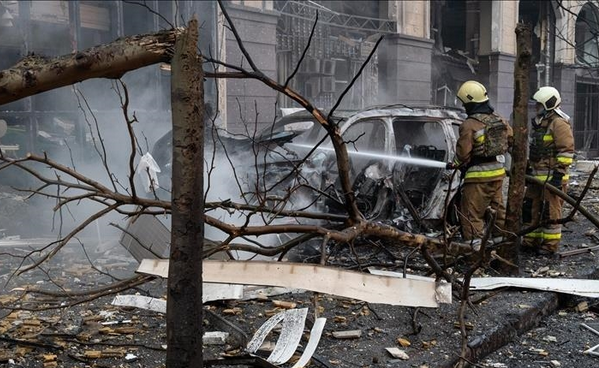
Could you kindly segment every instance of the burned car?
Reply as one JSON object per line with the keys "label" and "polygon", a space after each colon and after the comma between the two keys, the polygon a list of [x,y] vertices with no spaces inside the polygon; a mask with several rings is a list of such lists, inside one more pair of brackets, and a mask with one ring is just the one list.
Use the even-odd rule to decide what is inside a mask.
{"label": "burned car", "polygon": [[[458,110],[441,107],[410,107],[402,105],[374,107],[359,111],[338,111],[333,118],[338,124],[341,133],[347,145],[351,165],[350,174],[359,209],[369,219],[392,222],[397,225],[426,224],[426,228],[443,218],[446,197],[452,198],[457,191],[459,178],[451,176],[451,172],[445,168],[447,163],[453,161],[458,127],[466,116]],[[335,157],[324,128],[307,111],[298,111],[282,117],[272,126],[253,137],[234,141],[229,156],[235,157],[237,167],[252,167],[237,180],[244,186],[246,199],[269,200],[275,205],[282,203],[289,207],[304,209],[308,207],[316,207],[318,211],[343,212],[343,197],[339,190]],[[163,168],[166,162],[158,162]],[[156,152],[154,157],[162,157]]]}
{"label": "burned car", "polygon": [[[454,160],[458,127],[466,116],[458,110],[438,107],[410,107],[400,105],[375,107],[353,113],[343,113],[338,120],[341,133],[347,145],[351,167],[351,179],[359,208],[367,218],[377,220],[394,220],[396,226],[408,218],[415,223],[434,223],[443,218],[447,195],[451,200],[457,191],[459,178],[455,176],[451,184],[451,172],[445,169],[445,164]],[[303,177],[311,178],[316,171],[322,179],[319,189],[327,191],[328,195],[324,202],[330,212],[342,211],[342,197],[335,182],[336,168],[334,153],[329,145],[324,144],[313,152],[310,161],[304,164]],[[304,132],[283,146],[301,155],[307,154],[324,135],[324,130],[303,111],[280,119],[275,128],[279,130],[292,130],[289,126],[298,126],[298,122],[306,119],[315,125],[307,130],[304,122]]]}

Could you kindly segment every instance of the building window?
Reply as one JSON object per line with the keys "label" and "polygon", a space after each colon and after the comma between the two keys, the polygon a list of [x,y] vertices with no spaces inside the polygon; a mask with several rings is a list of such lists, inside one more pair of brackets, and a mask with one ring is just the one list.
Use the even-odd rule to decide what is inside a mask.
{"label": "building window", "polygon": [[595,6],[587,2],[582,8],[578,15],[576,22],[575,29],[576,57],[577,62],[583,64],[590,66],[595,66],[599,65],[599,49],[598,45],[599,25],[597,10]]}
{"label": "building window", "polygon": [[586,155],[590,157],[599,153],[599,138],[598,140],[599,127],[596,122],[599,121],[599,85],[588,83],[576,83],[575,115],[574,118],[574,129],[575,145],[577,149],[581,151]]}

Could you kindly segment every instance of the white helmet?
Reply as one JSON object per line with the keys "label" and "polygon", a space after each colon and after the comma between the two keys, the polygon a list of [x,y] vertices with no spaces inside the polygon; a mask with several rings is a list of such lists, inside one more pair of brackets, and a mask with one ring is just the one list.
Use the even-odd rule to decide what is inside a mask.
{"label": "white helmet", "polygon": [[536,102],[542,104],[545,110],[549,111],[553,110],[559,106],[561,102],[561,98],[559,93],[557,89],[553,87],[549,86],[544,86],[539,89],[532,97]]}

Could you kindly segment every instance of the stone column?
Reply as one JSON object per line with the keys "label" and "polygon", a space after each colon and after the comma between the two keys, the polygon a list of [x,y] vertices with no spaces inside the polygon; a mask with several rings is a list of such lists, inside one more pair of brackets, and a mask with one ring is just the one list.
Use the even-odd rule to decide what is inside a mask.
{"label": "stone column", "polygon": [[403,103],[410,105],[427,105],[431,103],[431,65],[433,41],[429,39],[397,34],[386,36],[384,43],[379,48],[379,104]]}
{"label": "stone column", "polygon": [[509,119],[512,112],[514,76],[514,67],[516,47],[515,27],[517,22],[518,2],[500,1],[480,1],[480,26],[479,69],[479,81],[486,85],[492,103],[498,113]]}
{"label": "stone column", "polygon": [[489,55],[483,56],[479,56],[479,70],[480,82],[486,85],[491,103],[499,114],[508,119],[512,113],[514,78],[514,68],[515,56],[510,54],[495,52]]}
{"label": "stone column", "polygon": [[[259,69],[268,76],[276,80],[276,29],[279,13],[268,9],[268,7],[260,8],[252,7],[259,2],[243,2],[247,5],[228,4],[227,9],[243,41],[246,49]],[[229,79],[227,83],[227,120],[226,125],[228,129],[234,132],[245,132],[243,121],[248,122],[248,128],[253,131],[256,120],[258,130],[273,122],[276,111],[276,92],[259,81],[244,79]],[[226,30],[226,59],[228,63],[250,69],[248,62],[243,56],[232,33]]]}

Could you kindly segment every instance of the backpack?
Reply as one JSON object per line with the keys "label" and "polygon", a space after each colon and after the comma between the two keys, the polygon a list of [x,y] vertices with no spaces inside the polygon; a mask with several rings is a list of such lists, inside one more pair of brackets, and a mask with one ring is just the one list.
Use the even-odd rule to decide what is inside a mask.
{"label": "backpack", "polygon": [[508,129],[506,125],[500,117],[494,114],[473,114],[471,117],[485,124],[484,133],[485,139],[479,152],[478,156],[485,157],[494,157],[498,155],[502,155],[506,153],[508,149]]}

